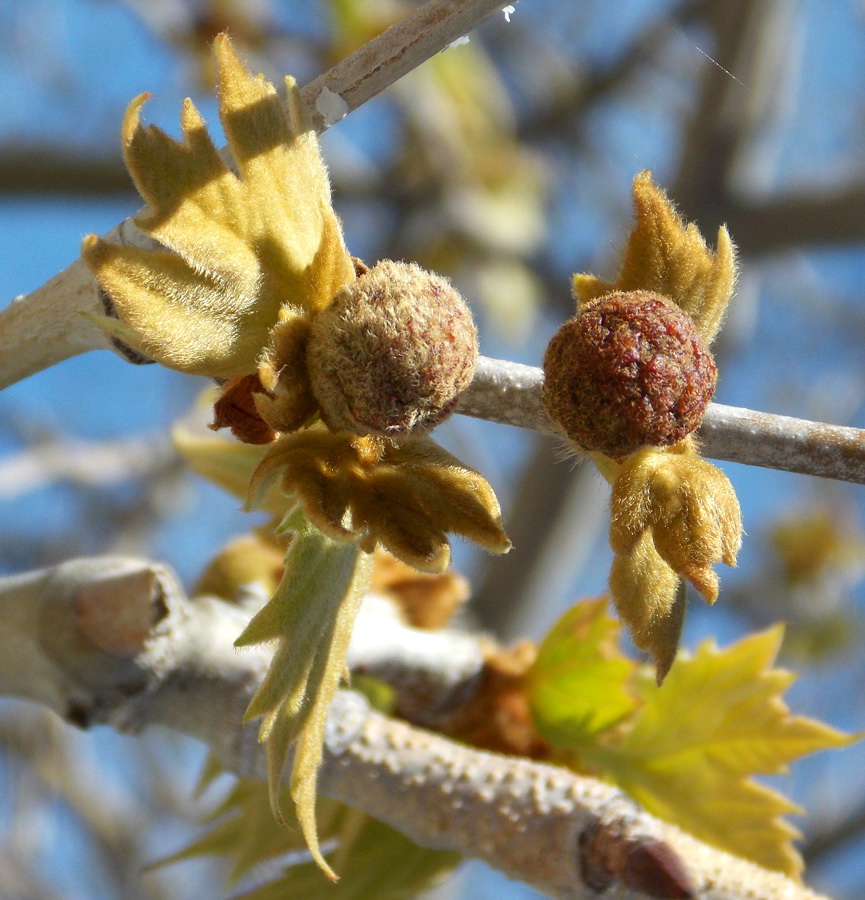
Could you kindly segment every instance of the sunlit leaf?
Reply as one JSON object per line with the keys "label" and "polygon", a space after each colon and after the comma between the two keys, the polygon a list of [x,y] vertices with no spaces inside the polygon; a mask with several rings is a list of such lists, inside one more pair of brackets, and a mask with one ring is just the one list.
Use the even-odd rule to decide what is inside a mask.
{"label": "sunlit leaf", "polygon": [[286,869],[282,876],[256,889],[238,896],[237,900],[283,900],[289,897],[317,900],[409,900],[441,881],[459,865],[461,858],[458,853],[422,848],[380,821],[364,816],[347,848],[339,848],[332,859],[342,875],[337,884],[327,883],[313,863],[297,865]]}
{"label": "sunlit leaf", "polygon": [[[295,306],[311,316],[329,303],[336,291],[356,277],[330,202],[330,188],[315,134],[306,120],[295,82],[287,78],[285,99],[264,78],[247,72],[226,35],[217,36],[213,46],[219,74],[220,117],[238,173],[231,170],[215,147],[195,106],[187,99],[181,114],[182,140],[176,141],[158,128],[140,123],[141,108],[149,95],[141,95],[129,105],[122,127],[124,160],[147,207],[135,223],[165,249],[153,250],[108,242],[90,234],[85,240],[82,253],[126,328],[121,340],[162,364],[185,372],[226,378],[251,373],[283,306]],[[117,329],[105,322],[106,329],[116,335]]]}
{"label": "sunlit leaf", "polygon": [[782,628],[778,627],[750,636],[721,651],[710,640],[701,645],[691,659],[680,657],[661,688],[644,681],[645,701],[623,743],[615,748],[598,746],[584,751],[585,757],[604,769],[619,785],[650,812],[676,824],[698,838],[765,867],[798,877],[803,864],[792,843],[798,832],[780,817],[798,809],[779,793],[753,780],[751,776],[783,774],[789,762],[819,750],[843,747],[856,740],[812,719],[792,715],[781,697],[796,676],[773,666],[782,638]]}
{"label": "sunlit leaf", "polygon": [[357,439],[345,432],[331,433],[322,427],[280,437],[269,449],[250,484],[251,505],[256,505],[260,496],[269,495],[276,483],[299,504],[308,520],[335,541],[357,542],[371,551],[377,542],[396,556],[422,572],[443,572],[451,560],[447,533],[465,536],[491,552],[502,553],[510,549],[510,543],[502,528],[500,508],[492,488],[481,474],[470,469],[426,436],[413,436],[397,445],[386,443],[381,451],[368,454]]}
{"label": "sunlit leaf", "polygon": [[735,248],[725,227],[719,229],[715,251],[710,249],[694,223],[687,223],[679,215],[664,191],[653,183],[650,172],[644,171],[635,176],[633,187],[636,222],[627,243],[620,271],[614,283],[605,282],[592,275],[575,275],[573,286],[576,299],[584,303],[611,290],[626,291],[645,290],[664,295],[672,300],[691,316],[705,341],[709,344],[717,333],[733,292],[737,273]]}
{"label": "sunlit leaf", "polygon": [[[273,818],[266,784],[239,778],[225,798],[206,819],[204,833],[180,851],[156,862],[156,867],[204,856],[219,856],[231,862],[227,878],[229,886],[246,876],[254,877],[259,866],[267,873],[256,888],[235,895],[251,900],[298,898],[305,900],[408,900],[446,877],[462,861],[458,853],[423,849],[388,826],[330,798],[318,797],[315,810],[321,839],[337,845],[326,855],[341,874],[340,882],[334,884],[321,877],[321,871],[313,861],[303,861],[306,845],[292,807],[287,786],[280,789],[285,815],[284,825],[279,825]],[[299,862],[281,864],[277,862],[290,853],[300,854]],[[209,780],[223,770],[213,760],[208,766]]]}
{"label": "sunlit leaf", "polygon": [[619,648],[620,622],[608,615],[606,598],[579,603],[562,616],[543,640],[528,676],[528,694],[535,723],[541,735],[553,745],[570,749],[581,747],[633,711],[638,703],[629,684],[636,664],[624,656]]}
{"label": "sunlit leaf", "polygon": [[[226,439],[210,433],[194,431],[181,423],[172,429],[172,442],[184,460],[194,472],[211,481],[241,500],[246,500],[251,477],[260,464],[268,449],[267,445],[254,445]],[[259,498],[258,507],[275,516],[282,517],[294,505],[279,488],[274,488]]]}

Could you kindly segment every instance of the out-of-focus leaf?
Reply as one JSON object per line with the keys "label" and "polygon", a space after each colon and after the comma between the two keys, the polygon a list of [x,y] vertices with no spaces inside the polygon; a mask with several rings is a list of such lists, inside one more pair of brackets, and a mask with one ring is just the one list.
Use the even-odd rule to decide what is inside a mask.
{"label": "out-of-focus leaf", "polygon": [[[293,814],[287,786],[281,789],[286,810],[284,827],[274,820],[268,797],[268,786],[263,782],[240,779],[225,799],[208,817],[209,827],[207,831],[182,850],[157,862],[155,866],[163,866],[201,856],[218,856],[232,860],[227,879],[230,885],[262,863],[293,851],[306,851],[306,845],[296,819]],[[332,800],[321,798],[316,810],[320,836],[324,841],[334,837],[338,830],[340,819],[346,808]],[[318,869],[319,879],[329,884]]]}
{"label": "out-of-focus leaf", "polygon": [[638,704],[630,685],[635,663],[627,659],[618,648],[621,624],[606,612],[606,598],[579,603],[562,616],[541,643],[536,659],[528,675],[527,686],[533,718],[540,734],[554,746],[569,749],[582,747],[633,711]]}
{"label": "out-of-focus leaf", "polygon": [[455,869],[462,859],[458,853],[422,848],[385,824],[369,817],[363,817],[349,847],[336,851],[334,863],[343,875],[337,885],[327,882],[313,862],[287,868],[281,877],[249,892],[239,895],[236,900],[284,900],[290,897],[308,900],[407,900],[440,882]]}
{"label": "out-of-focus leaf", "polygon": [[[334,800],[320,797],[315,808],[321,838],[337,845],[328,855],[330,861],[343,875],[337,884],[330,883],[313,861],[288,864],[258,886],[239,895],[247,900],[298,898],[306,900],[407,900],[446,877],[461,861],[459,854],[422,848],[388,826]],[[271,814],[267,784],[241,778],[209,818],[209,830],[183,850],[156,863],[160,866],[201,856],[221,856],[231,861],[228,883],[234,884],[263,864],[271,863],[289,853],[307,851],[298,822],[291,812],[287,786],[281,789],[287,812],[285,826],[278,825]],[[209,767],[212,773],[219,765]]]}
{"label": "out-of-focus leaf", "polygon": [[[248,444],[206,433],[202,434],[186,427],[181,422],[172,429],[172,441],[174,446],[192,470],[242,500],[246,499],[251,478],[270,446]],[[261,498],[257,506],[274,516],[282,517],[295,503],[276,486],[272,486]]]}
{"label": "out-of-focus leaf", "polygon": [[859,575],[865,565],[865,535],[851,516],[840,516],[837,509],[819,508],[798,513],[777,523],[770,534],[770,543],[781,564],[783,579],[791,586],[815,581],[833,570]]}

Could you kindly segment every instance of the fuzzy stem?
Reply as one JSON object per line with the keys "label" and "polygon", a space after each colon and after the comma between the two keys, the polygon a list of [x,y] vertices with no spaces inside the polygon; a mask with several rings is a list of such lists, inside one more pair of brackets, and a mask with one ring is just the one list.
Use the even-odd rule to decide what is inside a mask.
{"label": "fuzzy stem", "polygon": [[[323,792],[385,821],[425,846],[454,850],[476,858],[561,900],[595,900],[601,891],[608,898],[706,900],[822,900],[817,894],[786,878],[719,851],[642,812],[616,788],[549,765],[479,751],[374,712],[359,694],[339,691],[328,714],[320,782]],[[37,701],[81,727],[104,722],[129,732],[157,723],[189,734],[208,744],[228,769],[247,777],[264,778],[266,763],[253,726],[241,726],[241,714],[267,667],[269,653],[257,647],[236,651],[232,641],[249,615],[240,608],[208,596],[189,601],[171,573],[162,566],[141,560],[98,558],[72,561],[52,568],[0,580],[0,693]]]}
{"label": "fuzzy stem", "polygon": [[[698,433],[702,451],[708,456],[717,459],[865,484],[865,431],[849,427],[831,425],[719,404],[710,403]],[[507,361],[482,357],[478,362],[473,382],[461,395],[456,411],[462,414],[551,434],[562,434],[543,407],[543,373],[541,369]]]}

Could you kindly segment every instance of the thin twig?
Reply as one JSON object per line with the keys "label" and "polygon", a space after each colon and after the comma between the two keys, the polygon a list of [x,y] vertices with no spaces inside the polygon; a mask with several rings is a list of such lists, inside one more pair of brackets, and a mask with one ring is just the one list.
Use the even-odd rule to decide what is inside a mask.
{"label": "thin twig", "polygon": [[484,21],[508,5],[508,0],[430,0],[304,87],[301,95],[311,115],[314,127],[321,132],[377,95],[431,57],[465,36]]}
{"label": "thin twig", "polygon": [[[865,431],[855,428],[817,423],[800,419],[712,403],[707,409],[699,434],[705,455],[717,459],[865,484]],[[463,414],[546,433],[561,433],[542,407],[543,373],[541,369],[512,362],[481,357],[472,383],[461,396],[457,410]]]}
{"label": "thin twig", "polygon": [[[506,5],[499,0],[431,0],[302,90],[317,127],[322,131]],[[83,317],[81,312],[100,313],[104,310],[97,284],[80,258],[39,289],[22,296],[0,313],[0,389],[72,356],[95,349],[113,349],[107,336]],[[857,430],[713,405],[706,414],[702,433],[708,456],[850,481],[865,483],[865,437]],[[540,371],[522,365],[485,361],[462,401],[461,412],[540,431],[555,432],[540,403]],[[109,233],[109,239],[133,245],[147,241],[129,219]]]}
{"label": "thin twig", "polygon": [[[562,900],[594,900],[602,891],[610,900],[664,898],[687,900],[821,900],[816,894],[793,881],[711,847],[646,814],[616,788],[565,770],[523,759],[482,752],[374,712],[360,695],[345,691],[338,693],[329,713],[320,783],[323,792],[385,821],[423,845],[481,858],[500,870]],[[231,643],[249,614],[239,607],[206,596],[190,602],[170,572],[157,563],[117,558],[75,560],[52,568],[0,580],[0,694],[26,698],[48,706],[81,727],[105,722],[128,732],[156,723],[187,733],[207,743],[227,768],[247,777],[264,777],[266,761],[254,727],[242,725],[242,712],[266,669],[269,652],[259,647],[237,652]]]}

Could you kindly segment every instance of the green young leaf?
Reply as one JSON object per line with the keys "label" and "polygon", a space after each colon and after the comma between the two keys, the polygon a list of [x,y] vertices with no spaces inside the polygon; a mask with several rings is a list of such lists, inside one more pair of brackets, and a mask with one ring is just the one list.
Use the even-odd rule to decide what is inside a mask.
{"label": "green young leaf", "polygon": [[[247,498],[251,478],[269,449],[269,445],[255,445],[227,439],[210,433],[202,434],[180,423],[172,429],[172,444],[192,470],[242,500]],[[260,496],[256,506],[272,515],[281,517],[296,504],[275,485]]]}
{"label": "green young leaf", "polygon": [[784,796],[750,779],[754,775],[773,775],[785,772],[788,762],[819,750],[846,746],[858,737],[845,735],[815,720],[792,715],[781,697],[796,676],[773,666],[784,630],[777,627],[748,637],[721,651],[710,640],[702,644],[691,658],[680,657],[661,689],[645,680],[644,703],[624,741],[617,747],[596,745],[583,751],[583,757],[601,768],[649,812],[674,823],[700,839],[768,868],[796,877],[802,871],[802,861],[791,842],[798,832],[780,817],[797,809]]}
{"label": "green young leaf", "polygon": [[[181,850],[158,861],[154,866],[163,866],[201,856],[219,856],[231,861],[226,881],[230,886],[260,864],[288,853],[306,851],[306,844],[298,823],[292,812],[288,788],[284,786],[281,791],[286,808],[285,822],[282,826],[275,821],[270,805],[268,786],[262,782],[239,779],[226,798],[207,818],[207,831]],[[332,800],[322,797],[315,809],[321,839],[328,840],[337,836],[343,818],[348,808]]]}
{"label": "green young leaf", "polygon": [[621,624],[606,613],[606,598],[579,603],[562,616],[540,644],[537,657],[528,675],[528,696],[535,724],[540,734],[554,746],[563,749],[576,749],[589,743],[636,708],[637,702],[630,685],[635,664],[624,656],[618,647]]}
{"label": "green young leaf", "polygon": [[276,640],[277,648],[266,676],[246,711],[246,719],[261,718],[260,739],[267,743],[271,803],[277,819],[281,820],[280,785],[292,746],[294,751],[290,788],[300,826],[314,859],[331,878],[336,877],[321,855],[315,823],[316,775],[321,759],[326,713],[341,678],[352,627],[370,578],[372,556],[353,544],[336,542],[321,533],[296,512],[288,515],[281,529],[295,532],[285,559],[285,574],[274,596],[252,620],[235,643],[239,647]]}

